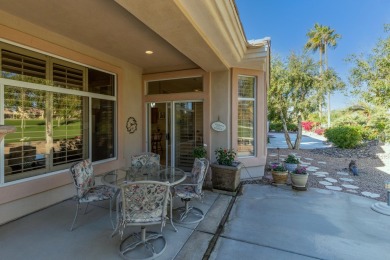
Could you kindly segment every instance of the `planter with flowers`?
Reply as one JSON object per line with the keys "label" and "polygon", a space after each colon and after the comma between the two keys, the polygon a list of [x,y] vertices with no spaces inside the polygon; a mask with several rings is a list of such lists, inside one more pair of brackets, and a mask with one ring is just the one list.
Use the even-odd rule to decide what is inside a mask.
{"label": "planter with flowers", "polygon": [[219,190],[231,192],[235,193],[240,182],[241,169],[242,163],[234,161],[236,156],[236,152],[232,149],[227,149],[219,148],[215,150],[217,162],[211,164],[213,190]]}
{"label": "planter with flowers", "polygon": [[284,160],[284,164],[286,168],[289,172],[293,172],[298,166],[300,162],[298,158],[295,155],[291,154]]}
{"label": "planter with flowers", "polygon": [[194,158],[206,158],[207,154],[207,150],[206,149],[207,145],[205,144],[202,145],[204,146],[198,146],[194,148],[193,153]]}
{"label": "planter with flowers", "polygon": [[277,163],[271,165],[271,171],[273,180],[275,184],[286,184],[288,177],[288,172],[286,168],[281,164]]}
{"label": "planter with flowers", "polygon": [[301,188],[305,188],[307,183],[309,173],[308,175],[307,171],[305,167],[298,167],[293,171],[291,173],[291,178],[292,186],[294,187]]}

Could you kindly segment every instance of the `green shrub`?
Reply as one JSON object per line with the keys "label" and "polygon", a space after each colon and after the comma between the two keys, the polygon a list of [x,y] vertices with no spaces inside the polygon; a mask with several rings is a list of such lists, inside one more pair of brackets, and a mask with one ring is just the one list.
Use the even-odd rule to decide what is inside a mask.
{"label": "green shrub", "polygon": [[361,142],[362,138],[361,132],[356,127],[348,126],[337,126],[339,127],[334,127],[330,128],[325,131],[325,137],[331,142],[338,147],[343,148],[354,148]]}
{"label": "green shrub", "polygon": [[[277,122],[275,123],[270,123],[270,131],[281,132],[283,131],[283,124],[281,122]],[[287,126],[288,131],[292,131],[293,132],[297,131],[297,125],[292,123],[288,123]]]}
{"label": "green shrub", "polygon": [[292,123],[288,123],[287,125],[288,131],[296,132],[298,129],[297,125]]}
{"label": "green shrub", "polygon": [[379,133],[377,130],[369,127],[364,127],[362,133],[361,132],[363,140],[368,140],[366,141],[374,140],[378,139]]}
{"label": "green shrub", "polygon": [[274,131],[279,132],[283,131],[283,128],[282,123],[270,123],[270,126],[269,127],[271,131]]}

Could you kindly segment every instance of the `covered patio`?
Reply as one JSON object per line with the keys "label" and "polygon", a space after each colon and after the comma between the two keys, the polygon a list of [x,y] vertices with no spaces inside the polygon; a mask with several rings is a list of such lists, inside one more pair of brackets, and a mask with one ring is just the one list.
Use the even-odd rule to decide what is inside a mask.
{"label": "covered patio", "polygon": [[[266,94],[269,81],[270,39],[266,37],[250,42],[246,39],[234,1],[194,1],[115,0],[55,1],[43,0],[33,1],[23,0],[15,2],[0,0],[0,62],[2,74],[0,81],[0,125],[15,125],[17,132],[7,135],[0,145],[0,225],[71,198],[75,192],[69,170],[72,164],[80,160],[91,159],[96,176],[129,165],[130,156],[144,152],[155,152],[160,154],[162,164],[190,171],[194,159],[192,151],[196,147],[206,145],[208,158],[212,164],[215,160],[214,151],[220,147],[237,150],[239,159],[245,166],[249,176],[259,177],[263,176],[266,158]],[[212,174],[209,170],[204,186],[212,187]],[[210,126],[215,122],[226,127],[217,131]],[[20,111],[13,116],[8,111]],[[239,141],[245,139],[245,144]]]}

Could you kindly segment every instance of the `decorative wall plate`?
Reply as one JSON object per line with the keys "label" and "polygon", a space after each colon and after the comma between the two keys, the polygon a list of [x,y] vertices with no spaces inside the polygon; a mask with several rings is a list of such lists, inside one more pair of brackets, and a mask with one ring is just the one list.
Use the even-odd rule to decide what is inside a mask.
{"label": "decorative wall plate", "polygon": [[137,122],[135,118],[133,117],[129,117],[126,124],[127,131],[130,133],[134,133],[137,129]]}

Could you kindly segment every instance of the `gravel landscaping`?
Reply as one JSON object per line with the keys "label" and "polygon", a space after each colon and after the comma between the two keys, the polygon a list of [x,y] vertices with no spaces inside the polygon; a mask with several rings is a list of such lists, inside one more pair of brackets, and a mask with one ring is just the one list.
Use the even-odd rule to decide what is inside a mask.
{"label": "gravel landscaping", "polygon": [[[390,144],[384,145],[377,142],[369,142],[355,149],[341,149],[333,147],[320,149],[304,150],[276,149],[268,149],[267,165],[273,162],[277,162],[279,153],[279,161],[282,162],[287,155],[292,153],[300,157],[300,161],[307,164],[304,166],[311,168],[308,181],[308,188],[312,187],[340,191],[367,197],[381,201],[387,201],[387,193],[384,187],[385,181],[390,181]],[[272,184],[272,175],[268,167],[264,176],[261,180],[246,181],[246,183]],[[353,176],[349,171],[348,167],[351,160],[356,160],[359,173],[359,176]],[[286,185],[291,185],[290,181]]]}

